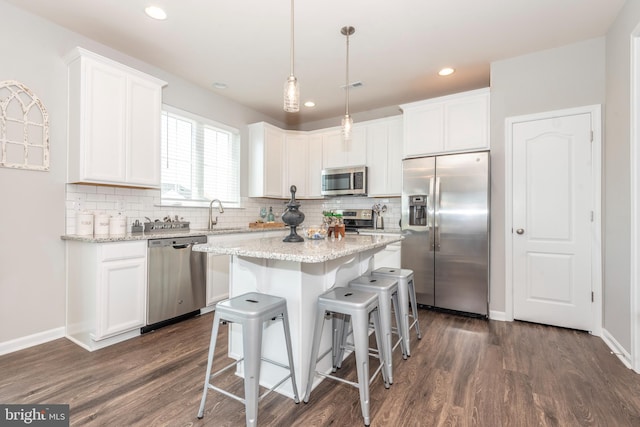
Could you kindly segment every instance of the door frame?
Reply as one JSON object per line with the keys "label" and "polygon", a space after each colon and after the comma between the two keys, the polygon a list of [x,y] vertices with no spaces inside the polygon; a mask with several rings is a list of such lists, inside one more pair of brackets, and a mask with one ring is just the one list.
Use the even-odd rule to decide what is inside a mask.
{"label": "door frame", "polygon": [[593,138],[591,149],[592,159],[592,187],[594,191],[593,210],[594,217],[592,222],[591,231],[592,250],[591,255],[592,272],[591,270],[593,299],[591,318],[592,329],[588,332],[596,336],[600,336],[602,331],[602,250],[601,227],[601,206],[602,138],[601,105],[593,105],[552,111],[520,116],[509,117],[505,119],[505,220],[504,224],[505,242],[505,318],[509,321],[514,321],[513,280],[513,231],[513,214],[512,182],[513,178],[513,128],[515,124],[579,114],[591,114]]}

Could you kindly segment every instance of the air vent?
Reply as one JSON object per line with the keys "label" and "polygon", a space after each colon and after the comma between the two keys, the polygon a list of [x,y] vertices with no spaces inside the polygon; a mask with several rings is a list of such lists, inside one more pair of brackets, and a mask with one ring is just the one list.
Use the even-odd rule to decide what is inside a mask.
{"label": "air vent", "polygon": [[[350,83],[349,86],[351,88],[358,88],[363,86],[363,83],[360,81],[355,81],[357,82]],[[343,85],[339,87],[345,89],[346,87],[346,85]]]}

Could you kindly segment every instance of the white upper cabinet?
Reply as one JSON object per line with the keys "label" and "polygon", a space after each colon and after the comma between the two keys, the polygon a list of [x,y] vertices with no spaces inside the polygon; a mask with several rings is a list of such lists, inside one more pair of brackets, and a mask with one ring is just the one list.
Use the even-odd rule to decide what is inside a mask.
{"label": "white upper cabinet", "polygon": [[249,124],[249,168],[248,172],[249,192],[249,197],[290,198],[290,185],[296,185],[297,189],[296,198],[306,199],[313,198],[321,198],[320,178],[322,167],[322,138],[305,132],[283,130],[264,122]]}
{"label": "white upper cabinet", "polygon": [[76,48],[68,57],[69,75],[68,182],[105,184],[151,188],[160,188],[160,122],[162,98],[162,88],[166,83],[156,78],[80,48]]}
{"label": "white upper cabinet", "polygon": [[366,164],[367,157],[366,148],[366,127],[361,124],[355,124],[352,130],[351,141],[345,141],[343,140],[340,128],[332,128],[323,132],[323,168],[349,167],[352,166],[362,166]]}
{"label": "white upper cabinet", "polygon": [[249,151],[248,187],[249,197],[266,197],[281,198],[283,195],[284,171],[284,155],[285,131],[264,122],[260,122],[249,125]]}
{"label": "white upper cabinet", "polygon": [[285,154],[286,164],[286,177],[284,181],[283,195],[284,199],[290,197],[290,185],[296,185],[297,189],[296,198],[304,199],[317,198],[321,198],[321,185],[322,155],[322,137],[315,135],[311,135],[306,132],[287,131],[285,136],[286,144]]}
{"label": "white upper cabinet", "polygon": [[368,195],[376,197],[385,196],[400,196],[402,189],[402,115],[389,118],[367,122],[367,153],[368,179]]}
{"label": "white upper cabinet", "polygon": [[485,88],[443,97],[401,105],[404,115],[404,137],[403,158],[440,153],[457,152],[484,149],[489,149],[489,89]]}

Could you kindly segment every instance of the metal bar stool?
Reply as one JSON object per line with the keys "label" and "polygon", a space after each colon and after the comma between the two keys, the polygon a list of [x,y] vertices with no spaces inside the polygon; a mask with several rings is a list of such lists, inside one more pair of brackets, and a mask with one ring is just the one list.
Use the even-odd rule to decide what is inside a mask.
{"label": "metal bar stool", "polygon": [[[408,356],[410,356],[410,331],[415,326],[417,338],[421,340],[421,333],[418,318],[417,306],[413,271],[409,269],[394,268],[386,267],[382,267],[373,271],[371,275],[375,276],[395,279],[398,280],[400,312],[402,321],[403,335],[405,342],[405,348]],[[409,302],[411,307],[411,315],[409,312]],[[410,318],[414,321],[410,325]]]}
{"label": "metal bar stool", "polygon": [[[403,359],[407,358],[405,347],[405,342],[401,325],[398,294],[398,283],[396,279],[378,277],[370,275],[363,275],[353,280],[348,283],[349,288],[356,289],[363,291],[377,293],[379,300],[380,322],[381,326],[382,344],[382,352],[386,367],[389,383],[393,384],[393,350],[400,345],[402,351]],[[392,304],[397,328],[395,329],[399,337],[398,341],[394,345],[393,341],[392,312]],[[346,342],[346,336],[349,329],[348,324],[346,321],[343,330],[343,342]]]}
{"label": "metal bar stool", "polygon": [[[220,302],[216,304],[208,356],[208,361],[202,398],[197,418],[203,418],[206,399],[209,388],[245,404],[247,426],[257,426],[258,402],[290,378],[292,383],[294,394],[294,401],[299,404],[299,399],[295,377],[293,361],[289,323],[286,302],[284,298],[259,293],[251,292]],[[243,344],[243,358],[234,362],[215,372],[211,373],[220,321],[225,321],[242,325]],[[287,350],[288,361],[287,365],[262,357],[262,337],[264,323],[277,318],[282,319]],[[211,380],[223,372],[244,360],[244,399],[211,384]],[[261,360],[289,370],[289,374],[259,397],[260,364]]]}
{"label": "metal bar stool", "polygon": [[[381,364],[369,378],[369,356],[375,356],[369,353],[369,320],[373,321],[377,348],[380,348],[380,322],[378,308],[378,298],[377,294],[344,287],[336,287],[322,294],[318,297],[316,318],[310,359],[309,376],[303,402],[308,403],[315,374],[328,378],[334,379],[353,386],[359,389],[361,410],[365,425],[370,425],[369,394],[369,387],[378,373],[382,372],[385,388],[389,388],[381,352],[375,354]],[[316,371],[317,362],[327,356],[338,343],[337,330],[333,328],[332,348],[318,357],[319,348],[325,319],[325,315],[342,318],[350,319],[353,327],[354,344],[357,372],[357,382],[352,382],[336,376]]]}

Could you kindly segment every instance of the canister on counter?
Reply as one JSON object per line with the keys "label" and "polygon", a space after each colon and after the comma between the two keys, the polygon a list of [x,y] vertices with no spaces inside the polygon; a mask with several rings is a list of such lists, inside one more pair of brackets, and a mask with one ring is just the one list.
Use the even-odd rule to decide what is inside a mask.
{"label": "canister on counter", "polygon": [[80,236],[93,236],[94,230],[94,216],[92,213],[82,212],[76,212],[76,234]]}
{"label": "canister on counter", "polygon": [[127,217],[120,215],[112,216],[109,221],[109,237],[122,237],[126,235]]}
{"label": "canister on counter", "polygon": [[94,237],[109,237],[110,233],[110,215],[103,213],[95,213],[94,216]]}

